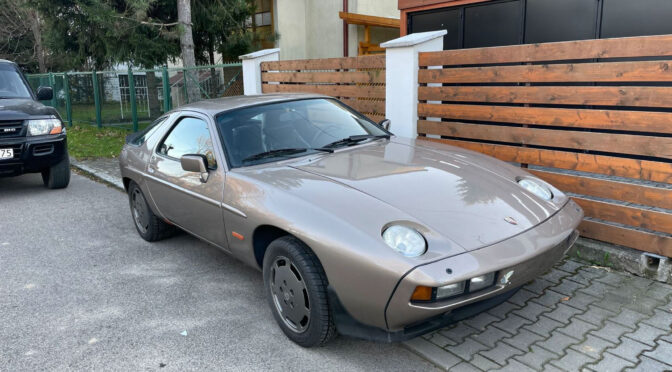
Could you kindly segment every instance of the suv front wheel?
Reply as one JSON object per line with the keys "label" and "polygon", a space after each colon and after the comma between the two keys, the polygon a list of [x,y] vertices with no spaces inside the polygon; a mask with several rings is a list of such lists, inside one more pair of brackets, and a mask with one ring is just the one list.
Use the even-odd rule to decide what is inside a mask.
{"label": "suv front wheel", "polygon": [[43,182],[46,187],[50,189],[57,189],[66,188],[69,183],[71,174],[70,168],[69,157],[65,156],[61,161],[54,165],[46,169],[41,172]]}

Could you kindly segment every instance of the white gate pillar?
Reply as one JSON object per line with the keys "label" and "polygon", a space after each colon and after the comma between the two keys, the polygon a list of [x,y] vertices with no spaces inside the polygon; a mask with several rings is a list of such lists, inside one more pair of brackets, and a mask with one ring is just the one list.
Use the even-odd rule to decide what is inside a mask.
{"label": "white gate pillar", "polygon": [[448,32],[445,30],[410,34],[381,44],[381,47],[386,48],[386,118],[391,120],[390,130],[396,135],[402,137],[417,138],[418,104],[418,52],[443,51],[443,36]]}
{"label": "white gate pillar", "polygon": [[280,49],[276,48],[274,49],[266,49],[240,56],[239,57],[242,62],[243,75],[244,95],[253,95],[262,94],[262,86],[260,64],[261,62],[270,61],[278,61]]}

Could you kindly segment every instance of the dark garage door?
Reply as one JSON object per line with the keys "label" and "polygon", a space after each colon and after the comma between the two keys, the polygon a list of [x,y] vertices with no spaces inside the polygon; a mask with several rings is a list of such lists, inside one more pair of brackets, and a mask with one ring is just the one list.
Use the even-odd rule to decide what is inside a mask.
{"label": "dark garage door", "polygon": [[448,33],[444,38],[444,49],[453,49],[586,39],[664,34],[672,34],[672,0],[501,0],[456,7],[438,9],[408,14],[408,33],[446,29]]}

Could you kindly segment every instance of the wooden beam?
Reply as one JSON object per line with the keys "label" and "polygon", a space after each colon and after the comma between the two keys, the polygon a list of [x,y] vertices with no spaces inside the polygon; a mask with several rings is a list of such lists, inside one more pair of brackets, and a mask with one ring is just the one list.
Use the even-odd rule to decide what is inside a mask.
{"label": "wooden beam", "polygon": [[330,70],[335,69],[339,70],[356,69],[385,69],[385,55],[380,56],[369,56],[351,57],[337,58],[315,59],[274,61],[261,62],[261,71],[291,71],[314,70]]}
{"label": "wooden beam", "polygon": [[641,136],[637,135],[576,131],[567,131],[494,125],[486,125],[447,121],[442,122],[419,120],[417,124],[418,133],[430,134],[465,139],[495,141],[517,144],[599,151],[620,154],[639,155],[672,159],[672,138],[668,137]]}
{"label": "wooden beam", "polygon": [[580,234],[585,237],[608,242],[668,257],[672,257],[672,238],[657,235],[647,232],[624,228],[595,221],[584,220],[579,227]]}
{"label": "wooden beam", "polygon": [[339,12],[339,17],[349,24],[390,28],[400,29],[400,21],[399,19],[358,14],[354,13]]}
{"label": "wooden beam", "polygon": [[578,171],[610,175],[628,178],[639,179],[665,183],[672,183],[672,164],[654,161],[633,159],[555,150],[540,149],[516,146],[491,144],[467,141],[419,137],[424,140],[443,143],[468,149],[486,154],[507,162],[525,163],[548,167],[574,170]]}
{"label": "wooden beam", "polygon": [[261,74],[262,82],[303,83],[332,83],[383,84],[385,83],[385,70],[370,70],[368,71],[352,71],[330,72],[264,72]]}
{"label": "wooden beam", "polygon": [[423,83],[516,83],[523,82],[540,83],[559,82],[563,83],[576,82],[667,82],[672,81],[672,60],[659,61],[614,62],[602,63],[553,64],[482,67],[453,68],[439,69],[421,69],[418,74],[418,82]]}
{"label": "wooden beam", "polygon": [[[489,103],[532,104],[577,105],[620,106],[645,107],[669,107],[672,103],[672,87],[638,86],[491,86],[443,86],[437,87],[419,86],[419,100],[465,102]],[[668,129],[672,130],[671,125],[665,125]]]}
{"label": "wooden beam", "polygon": [[585,216],[618,223],[625,225],[663,232],[668,232],[672,231],[672,214],[612,203],[576,197],[571,198],[585,211]]}
{"label": "wooden beam", "polygon": [[419,66],[426,66],[485,64],[491,64],[521,62],[535,62],[582,59],[634,57],[659,57],[672,55],[672,50],[669,46],[672,41],[672,35],[617,38],[573,41],[493,47],[419,53]]}
{"label": "wooden beam", "polygon": [[[620,110],[603,110],[560,108],[501,106],[450,104],[418,104],[418,115],[422,117],[438,117],[456,120],[466,120],[498,122],[558,127],[567,128],[581,128],[619,130],[672,134],[672,113],[664,112]],[[442,98],[435,98],[432,100],[439,100]]]}
{"label": "wooden beam", "polygon": [[548,182],[563,191],[608,199],[617,200],[638,204],[658,207],[672,210],[672,189],[637,184],[576,175],[564,173],[559,173],[532,169],[528,169],[527,171]]}

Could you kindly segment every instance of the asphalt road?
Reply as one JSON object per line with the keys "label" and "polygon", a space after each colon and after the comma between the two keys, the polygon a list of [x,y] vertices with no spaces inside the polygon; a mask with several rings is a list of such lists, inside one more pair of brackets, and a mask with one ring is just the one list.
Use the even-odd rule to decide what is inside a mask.
{"label": "asphalt road", "polygon": [[147,243],[138,236],[131,222],[126,194],[73,173],[70,187],[64,190],[45,190],[39,175],[28,175],[15,178],[0,178],[0,371],[37,370],[331,370],[432,370],[432,366],[400,345],[372,343],[341,337],[323,348],[304,349],[290,342],[276,325],[264,298],[261,274],[213,247],[185,234],[157,243]]}

